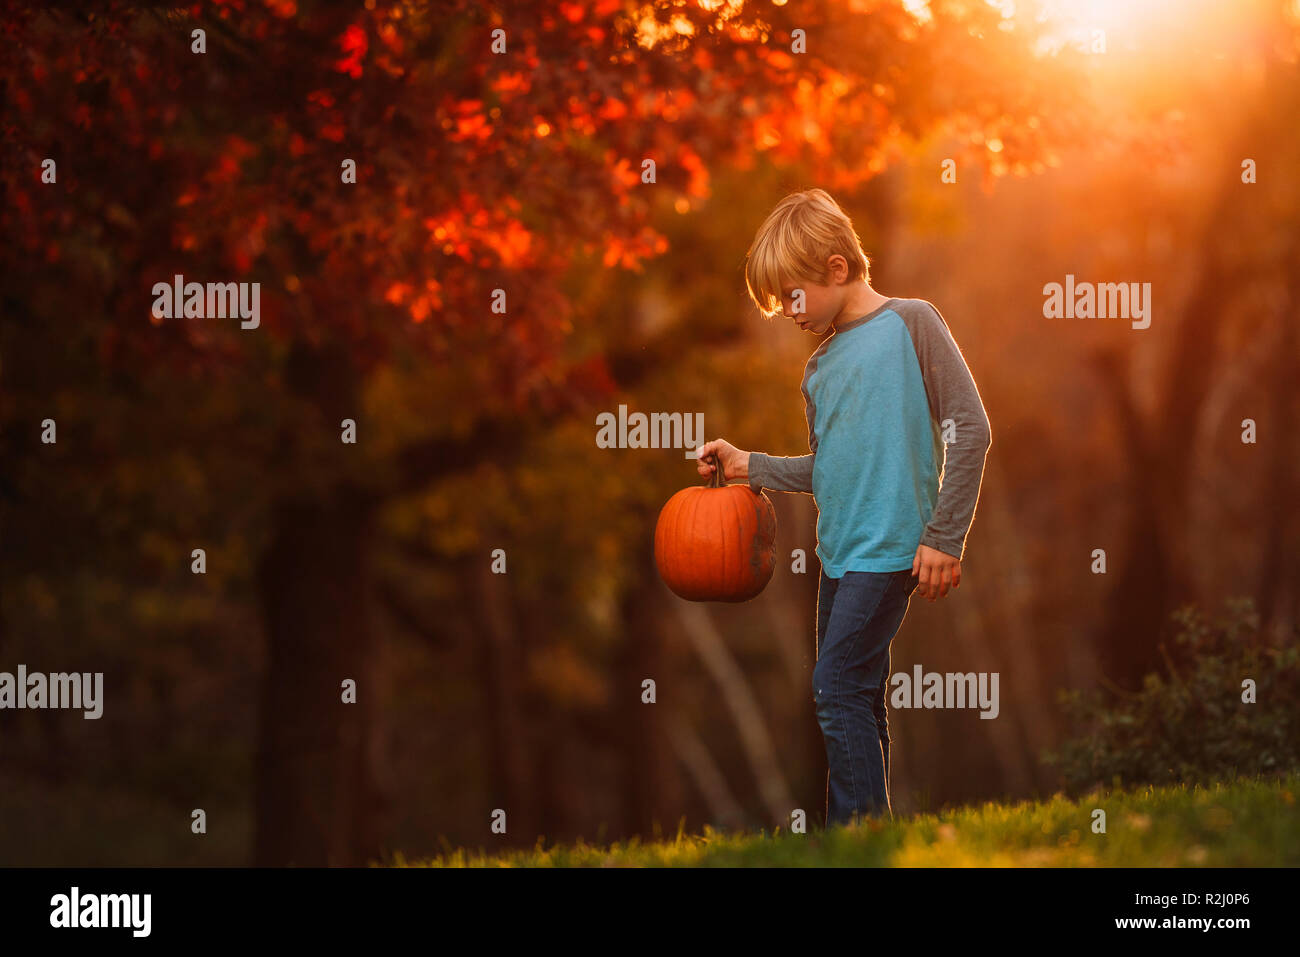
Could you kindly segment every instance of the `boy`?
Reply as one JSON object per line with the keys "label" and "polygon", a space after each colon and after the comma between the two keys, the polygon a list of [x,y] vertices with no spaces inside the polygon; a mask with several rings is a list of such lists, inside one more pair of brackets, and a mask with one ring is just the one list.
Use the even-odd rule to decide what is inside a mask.
{"label": "boy", "polygon": [[832,330],[807,361],[802,384],[811,454],[786,458],[743,451],[718,438],[698,448],[698,472],[709,477],[719,462],[725,479],[748,479],[751,489],[813,493],[818,510],[816,553],[820,561],[814,699],[827,750],[827,828],[869,814],[892,814],[888,792],[889,744],[886,703],[891,645],[915,590],[932,602],[958,586],[965,538],[973,517],[992,433],[971,373],[939,312],[926,300],[883,297],[869,286],[869,263],[849,218],[825,190],[810,189],[787,196],[762,223],[746,260],[746,280],[751,297],[765,316],[784,315],[815,336]]}

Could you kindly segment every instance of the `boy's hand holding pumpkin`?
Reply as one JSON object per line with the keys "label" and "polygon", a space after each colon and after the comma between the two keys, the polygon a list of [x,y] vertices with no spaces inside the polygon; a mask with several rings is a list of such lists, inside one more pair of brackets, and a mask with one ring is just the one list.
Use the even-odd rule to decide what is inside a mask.
{"label": "boy's hand holding pumpkin", "polygon": [[706,459],[714,455],[721,463],[723,470],[722,476],[723,482],[733,479],[749,479],[748,467],[750,452],[737,449],[725,440],[719,439],[705,443],[697,449],[697,471],[706,478],[712,476],[715,466]]}

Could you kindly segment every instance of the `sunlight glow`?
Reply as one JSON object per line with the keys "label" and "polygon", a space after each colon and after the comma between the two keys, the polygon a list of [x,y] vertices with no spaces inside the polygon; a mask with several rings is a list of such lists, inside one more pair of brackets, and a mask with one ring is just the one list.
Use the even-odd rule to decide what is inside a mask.
{"label": "sunlight glow", "polygon": [[1069,45],[1085,52],[1100,53],[1115,47],[1133,47],[1137,36],[1160,22],[1170,22],[1185,12],[1186,3],[1177,0],[1046,0],[1041,0],[1040,19],[1054,27],[1049,45],[1051,52]]}
{"label": "sunlight glow", "polygon": [[929,0],[902,0],[902,4],[905,10],[915,19],[919,22],[929,22],[932,18],[930,7]]}

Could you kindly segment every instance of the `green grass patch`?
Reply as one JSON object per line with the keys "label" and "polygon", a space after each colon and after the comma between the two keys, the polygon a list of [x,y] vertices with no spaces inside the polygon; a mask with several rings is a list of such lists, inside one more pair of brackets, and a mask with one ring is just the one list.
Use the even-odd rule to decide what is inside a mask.
{"label": "green grass patch", "polygon": [[[1297,866],[1300,862],[1300,815],[1296,814],[1295,795],[1300,788],[1300,772],[1283,776],[1244,778],[1208,785],[1143,786],[1127,790],[1099,789],[1075,800],[1058,793],[1045,802],[994,803],[879,821],[794,835],[785,830],[725,833],[706,827],[701,835],[679,834],[671,841],[643,843],[636,839],[604,846],[584,843],[546,847],[541,839],[532,850],[472,851],[463,849],[427,860],[408,861],[398,852],[387,866],[480,867],[784,867],[868,866],[889,867],[1136,867]],[[1106,811],[1106,833],[1092,832],[1093,810]]]}

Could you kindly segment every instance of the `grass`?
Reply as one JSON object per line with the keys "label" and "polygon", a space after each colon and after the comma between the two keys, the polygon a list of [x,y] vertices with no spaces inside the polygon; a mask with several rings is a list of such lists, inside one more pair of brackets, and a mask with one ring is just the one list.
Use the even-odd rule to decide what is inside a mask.
{"label": "grass", "polygon": [[[1059,793],[1046,802],[990,803],[880,822],[795,834],[784,830],[725,833],[706,826],[702,835],[679,834],[671,841],[641,843],[638,838],[606,846],[578,843],[547,848],[541,839],[534,848],[494,852],[459,850],[427,860],[407,860],[397,852],[390,866],[475,867],[822,867],[826,866],[935,867],[1138,867],[1295,866],[1300,863],[1300,814],[1296,814],[1295,795],[1300,788],[1300,772],[1279,778],[1238,779],[1205,787],[1184,785],[1098,791],[1072,801]],[[1093,808],[1106,811],[1106,833],[1092,833]]]}

